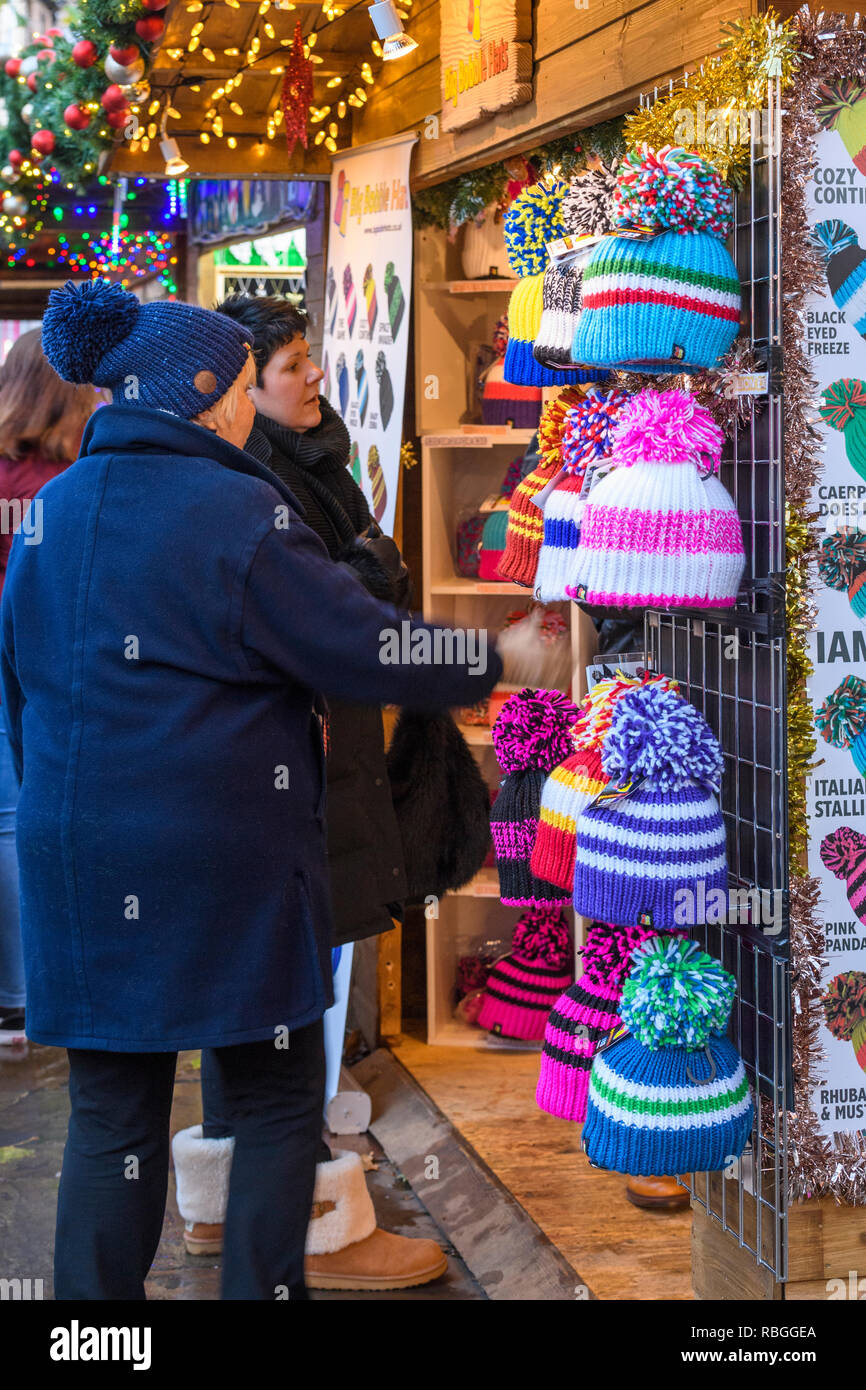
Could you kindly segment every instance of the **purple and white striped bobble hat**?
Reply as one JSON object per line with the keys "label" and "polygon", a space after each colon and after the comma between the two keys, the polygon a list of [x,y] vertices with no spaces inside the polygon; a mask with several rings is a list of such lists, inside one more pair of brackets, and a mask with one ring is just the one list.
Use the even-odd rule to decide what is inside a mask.
{"label": "purple and white striped bobble hat", "polygon": [[578,821],[574,897],[576,912],[623,926],[637,924],[661,931],[698,924],[691,920],[711,892],[726,890],[728,881],[725,826],[716,796],[722,773],[722,750],[703,716],[675,691],[652,684],[626,694],[616,705],[602,752],[602,764],[611,781],[600,797],[583,811]]}

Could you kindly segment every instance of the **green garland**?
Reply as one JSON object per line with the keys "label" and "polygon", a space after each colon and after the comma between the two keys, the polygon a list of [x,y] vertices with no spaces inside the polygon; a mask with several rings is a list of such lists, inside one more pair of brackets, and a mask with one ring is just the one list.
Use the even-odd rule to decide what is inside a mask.
{"label": "green garland", "polygon": [[[418,228],[434,226],[444,230],[453,229],[477,217],[492,203],[502,204],[506,197],[506,189],[513,176],[504,162],[497,162],[419,191],[413,195],[413,221]],[[540,177],[558,167],[561,178],[569,179],[584,169],[590,157],[597,156],[609,163],[619,158],[625,151],[624,118],[616,118],[557,139],[528,151],[524,156],[527,162],[535,166]]]}

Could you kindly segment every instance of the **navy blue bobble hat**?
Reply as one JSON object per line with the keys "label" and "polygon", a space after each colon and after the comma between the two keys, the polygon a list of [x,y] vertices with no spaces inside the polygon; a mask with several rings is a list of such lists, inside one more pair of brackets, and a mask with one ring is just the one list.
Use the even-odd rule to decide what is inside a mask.
{"label": "navy blue bobble hat", "polygon": [[241,325],[219,313],[189,304],[167,300],[141,303],[134,294],[102,278],[77,284],[71,281],[51,292],[42,327],[43,352],[59,376],[67,381],[111,388],[114,405],[146,405],[190,420],[222,398],[241,372],[249,355],[250,335]]}

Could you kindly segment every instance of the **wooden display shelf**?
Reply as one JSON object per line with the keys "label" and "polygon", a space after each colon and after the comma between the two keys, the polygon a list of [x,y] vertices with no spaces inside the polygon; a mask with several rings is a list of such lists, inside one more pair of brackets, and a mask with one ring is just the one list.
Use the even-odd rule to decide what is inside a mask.
{"label": "wooden display shelf", "polygon": [[487,279],[475,280],[458,280],[422,282],[420,288],[424,290],[464,295],[498,293],[510,293],[515,289],[519,282],[518,278],[496,277],[491,277]]}
{"label": "wooden display shelf", "polygon": [[458,576],[432,581],[428,589],[432,595],[479,596],[522,595],[528,602],[532,597],[532,593],[524,586],[509,582],[499,581],[480,581]]}
{"label": "wooden display shelf", "polygon": [[495,867],[485,867],[467,884],[460,888],[452,890],[453,895],[460,896],[492,898],[499,899],[500,893],[499,875]]}
{"label": "wooden display shelf", "polygon": [[509,426],[487,426],[480,424],[457,424],[421,436],[422,446],[431,449],[450,449],[457,448],[476,449],[530,444],[536,431],[527,429],[516,429]]}

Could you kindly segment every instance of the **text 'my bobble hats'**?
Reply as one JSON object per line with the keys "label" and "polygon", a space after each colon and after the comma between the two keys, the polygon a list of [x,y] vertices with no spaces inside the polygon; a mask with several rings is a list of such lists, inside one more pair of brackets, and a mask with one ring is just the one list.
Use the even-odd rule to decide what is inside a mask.
{"label": "text 'my bobble hats'", "polygon": [[572,751],[571,729],[579,714],[578,706],[558,690],[538,690],[527,687],[510,696],[503,706],[493,726],[492,739],[496,758],[504,775],[500,791],[491,810],[491,829],[503,904],[539,908],[561,907],[569,902],[569,894],[531,874],[530,859],[537,831],[541,792],[547,774]]}
{"label": "text 'my bobble hats'", "polygon": [[842,433],[848,461],[861,478],[866,478],[866,383],[859,379],[839,379],[826,388],[822,394],[819,415],[825,423]]}
{"label": "text 'my bobble hats'", "polygon": [[644,226],[659,233],[649,238],[609,237],[592,250],[583,274],[583,304],[573,346],[573,359],[584,363],[650,373],[689,372],[715,367],[739,334],[740,284],[736,267],[724,243],[732,228],[733,196],[712,165],[697,155],[669,146],[656,152],[644,144],[626,156],[619,170],[614,198],[616,225],[624,231]]}
{"label": "text 'my bobble hats'", "polygon": [[544,271],[548,264],[547,243],[560,239],[565,234],[560,210],[569,185],[555,178],[528,186],[515,198],[504,217],[504,235],[510,268],[520,279],[509,300],[508,317],[509,336],[504,365],[505,380],[520,385],[543,387],[597,379],[600,373],[547,368],[537,361],[533,353],[533,346],[542,323]]}
{"label": "text 'my bobble hats'", "polygon": [[570,932],[561,909],[541,910],[531,909],[524,913],[514,928],[510,953],[496,962],[487,980],[477,1021],[481,1028],[501,1036],[529,1040],[542,1039],[546,1022],[553,1003],[573,978],[573,946]]}
{"label": "text 'my bobble hats'", "polygon": [[577,824],[581,813],[607,785],[609,779],[602,765],[602,749],[617,701],[630,691],[649,683],[676,690],[676,682],[665,676],[647,674],[642,677],[618,676],[600,681],[590,690],[581,707],[581,716],[571,730],[575,752],[551,772],[543,787],[539,811],[539,825],[530,863],[533,874],[569,892],[574,888]]}
{"label": "text 'my bobble hats'", "polygon": [[190,420],[222,398],[240,374],[249,357],[250,335],[239,324],[219,313],[176,301],[156,301],[142,304],[134,294],[102,278],[77,284],[71,281],[51,292],[42,327],[43,353],[61,379],[111,389],[115,406],[147,406]]}
{"label": "text 'my bobble hats'", "polygon": [[741,523],[732,499],[719,481],[708,487],[700,472],[702,466],[714,471],[720,458],[724,435],[708,411],[687,392],[646,390],[629,399],[613,425],[612,470],[593,488],[586,503],[573,569],[577,580],[569,595],[591,604],[622,607],[729,607],[735,604],[745,562]]}
{"label": "text 'my bobble hats'", "polygon": [[499,567],[500,578],[533,588],[543,536],[543,515],[532,499],[559,473],[562,466],[560,450],[564,424],[568,409],[582,399],[582,392],[575,388],[565,388],[555,400],[548,401],[544,407],[538,426],[540,462],[515,489],[510,502],[505,551]]}
{"label": "text 'my bobble hats'", "polygon": [[[572,346],[581,309],[583,260],[579,258],[561,265],[549,264],[544,272],[542,295],[542,317],[533,349],[534,356],[541,364],[554,368],[573,368]],[[613,224],[613,192],[616,184],[614,172],[601,164],[597,169],[588,170],[572,181],[562,202],[561,217],[565,232],[571,237],[596,236],[610,230]]]}
{"label": "text 'my bobble hats'", "polygon": [[741,1055],[725,1035],[736,988],[735,978],[694,942],[656,936],[637,948],[619,1006],[620,1018],[630,1033],[596,1053],[592,1066],[586,1121],[582,1135],[584,1149],[592,1164],[617,1172],[640,1176],[722,1171],[743,1152],[752,1130],[754,1111]]}
{"label": "text 'my bobble hats'", "polygon": [[836,976],[831,982],[822,1000],[827,1026],[830,1032],[840,1041],[851,1041],[857,1061],[862,1070],[866,1071],[866,973],[859,971],[849,971]]}
{"label": "text 'my bobble hats'", "polygon": [[580,509],[584,504],[581,498],[587,467],[611,455],[612,428],[629,396],[624,390],[617,388],[608,391],[592,386],[581,399],[565,412],[560,440],[560,461],[567,474],[547,497],[543,507],[543,534],[535,581],[535,595],[545,601],[565,600],[569,595],[567,586],[576,584],[574,562],[580,535]]}
{"label": "text 'my bobble hats'", "polygon": [[[651,684],[624,695],[614,707],[610,730],[602,747],[602,765],[610,781],[600,800],[585,808],[578,821],[574,893],[574,910],[588,917],[621,925],[642,924],[663,931],[687,924],[705,895],[728,888],[725,828],[716,795],[722,772],[721,748],[701,713],[674,691]],[[625,792],[614,798],[616,788]]]}
{"label": "text 'my bobble hats'", "polygon": [[824,583],[830,588],[847,593],[853,611],[860,618],[866,617],[866,532],[853,528],[841,528],[836,532],[827,536],[822,542],[819,563],[819,572]]}
{"label": "text 'my bobble hats'", "polygon": [[856,676],[847,676],[816,711],[815,722],[826,742],[835,747],[849,749],[859,774],[866,774],[866,681]]}
{"label": "text 'my bobble hats'", "polygon": [[555,1002],[546,1024],[536,1099],[538,1106],[552,1115],[577,1123],[585,1121],[591,1068],[596,1049],[608,1032],[619,1024],[619,1003],[635,949],[655,933],[643,927],[616,927],[595,921],[587,930],[586,943],[580,952],[584,972]]}
{"label": "text 'my bobble hats'", "polygon": [[838,878],[846,881],[848,898],[851,908],[860,921],[866,923],[866,836],[849,826],[843,826],[825,836],[820,845],[820,857],[825,867]]}

